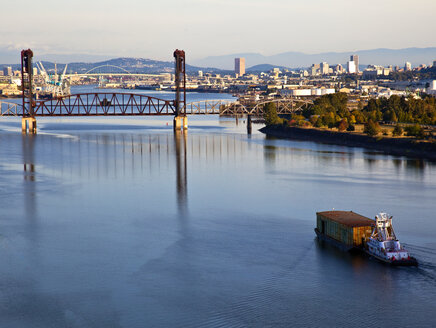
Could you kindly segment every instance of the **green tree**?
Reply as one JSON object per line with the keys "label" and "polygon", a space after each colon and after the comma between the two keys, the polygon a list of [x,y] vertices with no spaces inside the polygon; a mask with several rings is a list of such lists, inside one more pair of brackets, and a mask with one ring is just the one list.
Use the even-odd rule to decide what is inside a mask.
{"label": "green tree", "polygon": [[355,122],[359,124],[361,124],[366,123],[366,119],[364,115],[361,111],[356,110],[355,109],[352,113],[355,118]]}
{"label": "green tree", "polygon": [[348,96],[344,93],[333,93],[335,94],[330,94],[322,96],[314,101],[314,105],[304,109],[303,114],[306,118],[310,118],[310,116],[314,115],[318,115],[322,116],[323,115],[331,112],[338,115],[342,118],[344,117],[348,117],[349,111],[347,108]]}
{"label": "green tree", "polygon": [[424,133],[423,128],[418,124],[414,124],[416,125],[407,126],[405,129],[407,135],[410,136],[414,136],[418,138],[422,138],[424,137]]}
{"label": "green tree", "polygon": [[276,104],[271,102],[264,105],[264,113],[263,115],[266,125],[273,125],[282,124],[283,120],[279,117],[277,113]]}
{"label": "green tree", "polygon": [[366,125],[365,125],[364,129],[364,133],[365,133],[370,136],[375,136],[379,134],[381,129],[378,123],[375,123],[370,119]]}
{"label": "green tree", "polygon": [[392,136],[401,136],[403,134],[403,130],[400,125],[397,124],[393,130],[392,134],[394,135]]}
{"label": "green tree", "polygon": [[312,115],[309,120],[312,125],[315,126],[316,123],[318,119],[318,116],[314,115]]}
{"label": "green tree", "polygon": [[339,123],[338,126],[338,130],[342,132],[343,131],[347,130],[349,125],[346,119],[342,119]]}
{"label": "green tree", "polygon": [[322,114],[322,119],[323,125],[325,125],[331,128],[335,127],[336,123],[336,121],[335,116],[333,112],[330,112],[323,115]]}
{"label": "green tree", "polygon": [[389,109],[383,113],[383,119],[384,121],[393,122],[397,122],[398,120],[394,110]]}
{"label": "green tree", "polygon": [[323,121],[324,120],[320,117],[319,116],[314,125],[314,126],[319,128],[324,126]]}

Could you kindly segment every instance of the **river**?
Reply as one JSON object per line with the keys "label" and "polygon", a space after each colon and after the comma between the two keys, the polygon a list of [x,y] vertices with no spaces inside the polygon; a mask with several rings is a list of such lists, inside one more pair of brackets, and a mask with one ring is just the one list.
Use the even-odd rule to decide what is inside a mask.
{"label": "river", "polygon": [[[188,133],[173,134],[171,117],[105,118],[38,118],[38,135],[21,135],[20,119],[0,118],[0,327],[381,327],[435,327],[436,289],[436,165],[426,161],[390,156],[362,149],[267,138],[253,127],[253,135],[247,135],[244,121],[212,116],[190,116]],[[384,210],[392,215],[397,236],[420,263],[420,267],[391,267],[362,256],[348,254],[318,242],[315,237],[316,212],[333,209],[354,210],[370,218]],[[221,95],[189,94],[190,101],[215,98]]]}

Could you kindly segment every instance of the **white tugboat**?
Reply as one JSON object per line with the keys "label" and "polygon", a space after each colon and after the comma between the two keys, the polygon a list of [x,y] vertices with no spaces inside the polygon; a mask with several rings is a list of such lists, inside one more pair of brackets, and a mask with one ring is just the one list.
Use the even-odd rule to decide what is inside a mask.
{"label": "white tugboat", "polygon": [[375,216],[376,223],[372,233],[368,239],[366,245],[366,252],[370,255],[384,262],[394,265],[417,265],[417,260],[413,257],[411,257],[407,250],[404,249],[396,237],[392,225],[392,216],[389,217],[386,213],[381,213]]}

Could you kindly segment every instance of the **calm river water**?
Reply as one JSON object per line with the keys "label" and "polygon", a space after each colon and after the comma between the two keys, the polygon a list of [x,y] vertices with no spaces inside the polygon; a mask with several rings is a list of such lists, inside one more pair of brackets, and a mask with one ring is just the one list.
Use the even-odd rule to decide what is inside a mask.
{"label": "calm river water", "polygon": [[[436,327],[436,165],[428,162],[385,155],[360,149],[267,138],[254,127],[252,136],[247,136],[244,121],[205,116],[189,118],[190,128],[187,133],[173,134],[170,118],[40,118],[38,135],[20,135],[20,119],[0,118],[0,327],[380,327]],[[397,235],[420,263],[419,268],[399,268],[387,266],[364,257],[343,253],[314,239],[315,212],[332,209],[352,210],[372,218],[380,210],[392,214]],[[199,99],[215,95],[191,95]]]}

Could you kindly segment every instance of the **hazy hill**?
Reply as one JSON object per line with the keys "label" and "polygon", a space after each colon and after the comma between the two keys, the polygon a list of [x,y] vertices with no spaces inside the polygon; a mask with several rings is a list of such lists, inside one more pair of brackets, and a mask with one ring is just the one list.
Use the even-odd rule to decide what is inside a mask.
{"label": "hazy hill", "polygon": [[258,64],[260,65],[255,65],[246,69],[247,72],[266,72],[271,70],[274,68],[278,68],[283,71],[285,69],[290,69],[287,67],[282,66],[267,64]]}
{"label": "hazy hill", "polygon": [[[106,60],[112,57],[105,55],[81,54],[47,54],[41,55],[36,51],[34,51],[34,61],[48,61],[61,63],[78,62],[78,61],[85,62],[94,62]],[[0,64],[10,66],[14,64],[20,64],[20,56],[21,50],[11,49],[4,47],[0,47]]]}
{"label": "hazy hill", "polygon": [[302,67],[309,67],[314,63],[327,62],[332,65],[340,63],[345,64],[349,59],[351,54],[357,54],[360,58],[360,64],[365,66],[370,64],[381,65],[396,65],[403,66],[406,61],[412,62],[413,67],[423,63],[428,64],[436,59],[436,46],[429,48],[386,49],[382,48],[378,49],[343,52],[330,52],[315,54],[307,54],[300,52],[288,52],[269,56],[265,56],[258,53],[243,53],[218,56],[212,56],[197,60],[192,61],[191,64],[198,66],[209,66],[224,69],[232,69],[234,66],[234,58],[239,57],[245,57],[247,66],[253,66],[266,63],[273,65],[293,68]]}
{"label": "hazy hill", "polygon": [[[131,73],[155,74],[160,73],[174,73],[174,62],[159,61],[141,58],[128,58],[124,57],[122,58],[118,58],[96,62],[73,62],[68,64],[67,73],[84,73],[95,67],[109,65],[109,67],[105,67],[99,68],[98,72],[123,72],[110,66],[115,66],[120,67]],[[199,70],[203,70],[205,72],[218,72],[223,73],[223,70],[212,68],[204,68],[186,65],[186,69],[188,73],[195,73]],[[43,64],[46,70],[54,70],[54,62],[42,61]],[[59,73],[64,69],[65,64],[58,63],[57,67]]]}

